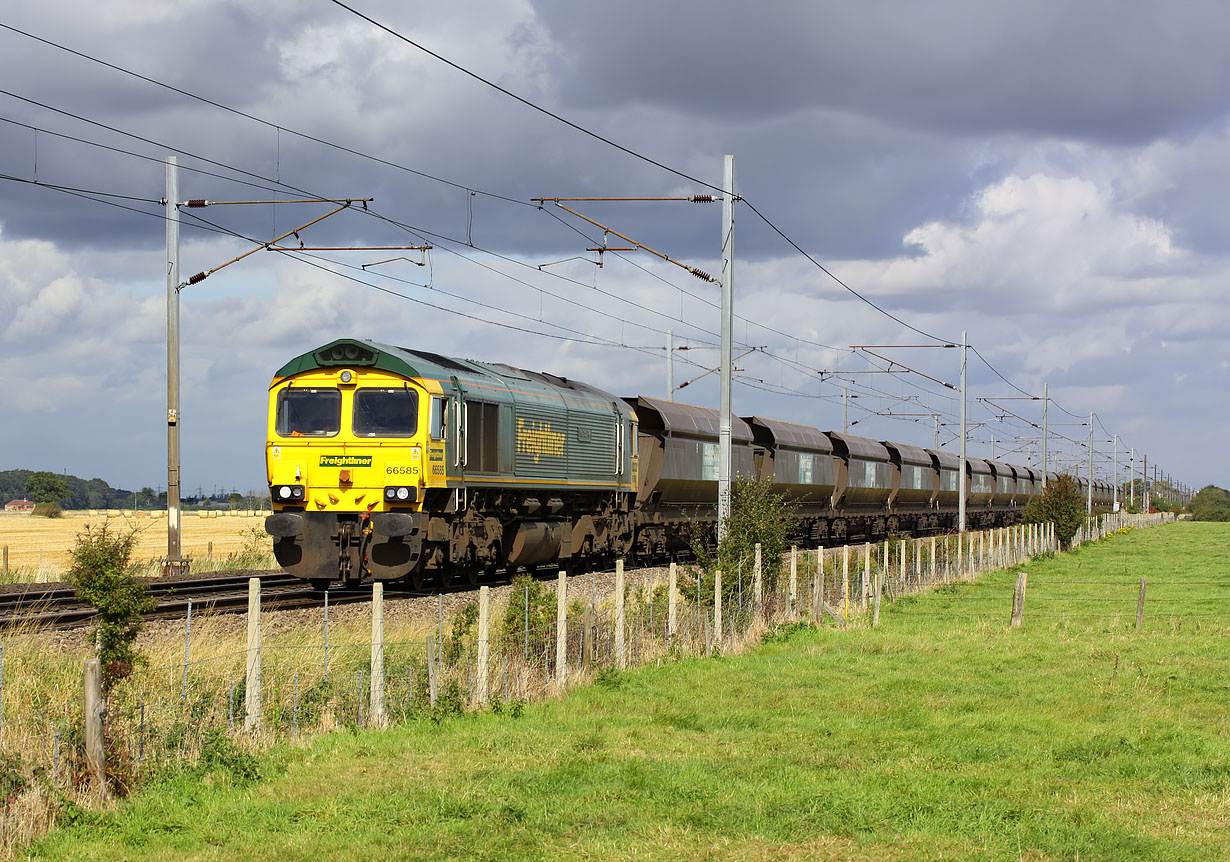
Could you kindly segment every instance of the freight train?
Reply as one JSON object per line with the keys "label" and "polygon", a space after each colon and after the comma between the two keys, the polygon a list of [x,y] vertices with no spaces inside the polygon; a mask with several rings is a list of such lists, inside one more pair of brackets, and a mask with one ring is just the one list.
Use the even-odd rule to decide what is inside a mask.
{"label": "freight train", "polygon": [[[265,520],[278,564],[318,588],[374,580],[403,581],[413,588],[475,583],[496,572],[551,565],[577,571],[619,558],[658,560],[688,550],[692,523],[715,521],[720,421],[716,410],[643,396],[621,398],[574,379],[360,340],[341,339],[294,358],[276,373],[269,390],[266,462],[274,513]],[[1043,485],[1039,469],[968,457],[964,478],[953,453],[818,429],[753,415],[731,420],[734,475],[769,480],[794,504],[799,542],[815,545],[955,530],[960,480],[965,482],[970,527],[1009,525]],[[1113,491],[1110,483],[1094,482],[1094,505],[1109,506]]]}

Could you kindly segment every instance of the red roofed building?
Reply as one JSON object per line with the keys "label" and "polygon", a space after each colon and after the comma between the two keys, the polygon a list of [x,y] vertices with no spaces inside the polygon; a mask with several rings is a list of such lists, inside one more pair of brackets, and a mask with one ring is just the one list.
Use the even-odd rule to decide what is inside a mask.
{"label": "red roofed building", "polygon": [[29,512],[33,510],[35,506],[34,502],[24,499],[14,500],[7,503],[4,508],[4,512]]}

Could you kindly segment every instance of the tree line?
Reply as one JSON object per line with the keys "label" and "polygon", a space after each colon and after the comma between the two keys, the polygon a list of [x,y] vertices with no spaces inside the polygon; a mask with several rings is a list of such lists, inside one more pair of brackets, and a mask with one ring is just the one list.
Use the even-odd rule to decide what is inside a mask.
{"label": "tree line", "polygon": [[[65,509],[161,509],[167,506],[167,493],[147,487],[135,491],[121,488],[113,488],[102,478],[82,479],[74,475],[19,469],[0,471],[0,505],[14,499],[28,499],[36,503],[55,503]],[[198,498],[187,497],[183,501],[186,507],[229,506],[234,509],[247,508],[268,508],[268,495],[243,495],[233,492]]]}

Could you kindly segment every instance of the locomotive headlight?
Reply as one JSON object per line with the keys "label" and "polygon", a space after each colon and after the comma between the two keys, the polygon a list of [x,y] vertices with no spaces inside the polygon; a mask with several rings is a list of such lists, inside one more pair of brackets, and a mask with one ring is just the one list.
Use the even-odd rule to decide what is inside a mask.
{"label": "locomotive headlight", "polygon": [[403,501],[409,498],[409,489],[406,487],[401,487],[396,490],[396,495],[398,499]]}
{"label": "locomotive headlight", "polygon": [[279,497],[283,499],[290,499],[292,494],[292,490],[290,486],[282,486],[279,490]]}
{"label": "locomotive headlight", "polygon": [[348,370],[343,370],[340,375],[340,379],[343,384],[347,384],[351,382],[353,377],[352,372]]}
{"label": "locomotive headlight", "polygon": [[391,500],[395,499],[397,492],[397,488],[390,487],[385,489],[385,495],[386,499]]}
{"label": "locomotive headlight", "polygon": [[304,490],[302,486],[294,486],[292,489],[292,493],[293,497],[297,500],[302,499],[304,495]]}

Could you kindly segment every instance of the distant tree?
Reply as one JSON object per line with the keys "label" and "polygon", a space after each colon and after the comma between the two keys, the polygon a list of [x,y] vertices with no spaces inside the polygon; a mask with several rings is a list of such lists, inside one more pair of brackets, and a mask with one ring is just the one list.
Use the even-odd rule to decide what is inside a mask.
{"label": "distant tree", "polygon": [[1027,523],[1044,523],[1051,522],[1055,524],[1056,536],[1065,547],[1069,545],[1076,532],[1083,522],[1085,515],[1085,500],[1074,477],[1067,474],[1062,474],[1049,482],[1042,494],[1032,499],[1023,511],[1022,520]]}
{"label": "distant tree", "polygon": [[1206,521],[1230,522],[1230,492],[1217,486],[1209,485],[1199,491],[1192,499],[1188,507],[1193,516],[1193,520]]}
{"label": "distant tree", "polygon": [[15,470],[0,471],[0,502],[6,502],[10,500],[24,497],[26,493],[26,483],[33,471],[17,469]]}
{"label": "distant tree", "polygon": [[237,492],[232,492],[227,498],[229,506],[233,510],[237,510],[243,507],[244,503],[244,499],[242,495]]}
{"label": "distant tree", "polygon": [[34,473],[27,479],[25,491],[27,498],[37,503],[57,503],[69,497],[69,489],[66,479],[56,474],[44,471]]}

